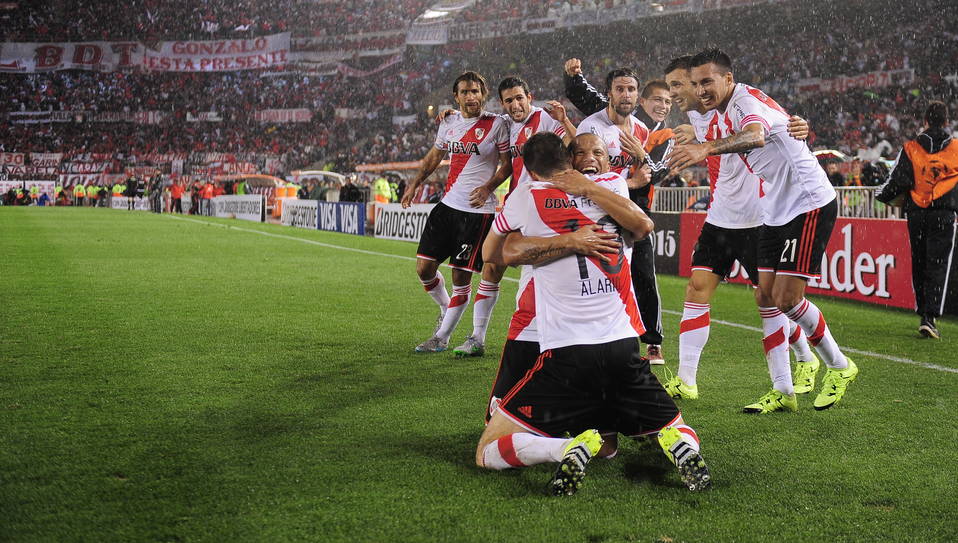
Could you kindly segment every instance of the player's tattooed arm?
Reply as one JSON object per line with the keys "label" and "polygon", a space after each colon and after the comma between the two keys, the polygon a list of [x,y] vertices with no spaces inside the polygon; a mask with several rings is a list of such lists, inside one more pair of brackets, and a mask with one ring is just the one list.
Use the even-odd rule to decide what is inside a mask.
{"label": "player's tattooed arm", "polygon": [[765,145],[765,136],[764,129],[761,124],[754,123],[746,126],[740,131],[725,138],[711,141],[706,143],[709,155],[715,155],[737,153],[745,152]]}
{"label": "player's tattooed arm", "polygon": [[501,253],[504,264],[513,266],[526,265],[541,265],[569,255],[576,254],[597,258],[606,262],[612,262],[608,255],[618,253],[621,245],[617,234],[605,232],[600,226],[594,224],[585,226],[573,232],[553,237],[527,237],[518,232],[510,233],[506,238]]}
{"label": "player's tattooed arm", "polygon": [[745,152],[765,145],[765,139],[764,128],[759,124],[749,124],[740,131],[728,137],[703,143],[682,145],[675,146],[669,158],[669,166],[674,171],[679,171],[704,161],[706,156]]}
{"label": "player's tattooed arm", "polygon": [[419,187],[438,167],[446,153],[434,147],[432,147],[422,160],[420,168],[416,176],[408,186],[404,192],[401,202],[402,208],[407,208],[412,204],[412,200]]}

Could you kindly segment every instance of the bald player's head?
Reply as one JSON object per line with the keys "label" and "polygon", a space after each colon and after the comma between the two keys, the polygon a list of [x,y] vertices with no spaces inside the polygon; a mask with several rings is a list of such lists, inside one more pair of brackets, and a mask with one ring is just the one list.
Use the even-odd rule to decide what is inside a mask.
{"label": "bald player's head", "polygon": [[609,157],[607,147],[604,141],[595,134],[586,133],[576,136],[570,145],[570,154],[572,161],[573,168],[583,174],[598,174],[607,173],[610,169]]}

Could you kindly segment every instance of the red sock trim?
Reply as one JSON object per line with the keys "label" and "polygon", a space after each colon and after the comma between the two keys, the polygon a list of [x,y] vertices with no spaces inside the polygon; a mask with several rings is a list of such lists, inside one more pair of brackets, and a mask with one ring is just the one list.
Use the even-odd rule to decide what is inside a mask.
{"label": "red sock trim", "polygon": [[783,329],[779,328],[778,330],[763,338],[763,344],[766,355],[772,350],[785,342],[785,335]]}
{"label": "red sock trim", "polygon": [[809,343],[814,346],[818,346],[822,340],[827,327],[825,320],[822,314],[820,313],[818,322],[814,333],[810,336],[808,338]]}
{"label": "red sock trim", "polygon": [[468,303],[468,297],[469,299],[468,293],[464,295],[458,295],[451,298],[450,303],[448,307],[451,308],[457,307]]}
{"label": "red sock trim", "polygon": [[680,334],[706,327],[710,325],[710,313],[706,312],[699,316],[690,319],[682,320],[680,324]]}
{"label": "red sock trim", "polygon": [[440,282],[440,278],[436,277],[428,283],[426,283],[423,285],[426,292],[428,292],[434,289]]}
{"label": "red sock trim", "polygon": [[792,344],[798,342],[801,337],[801,328],[797,325],[794,330],[789,337],[789,343]]}
{"label": "red sock trim", "polygon": [[503,459],[512,467],[526,467],[518,458],[513,443],[513,433],[497,440],[498,451]]}
{"label": "red sock trim", "polygon": [[686,426],[677,427],[677,430],[682,433],[687,435],[693,439],[697,444],[701,442],[700,441],[695,432],[691,427]]}

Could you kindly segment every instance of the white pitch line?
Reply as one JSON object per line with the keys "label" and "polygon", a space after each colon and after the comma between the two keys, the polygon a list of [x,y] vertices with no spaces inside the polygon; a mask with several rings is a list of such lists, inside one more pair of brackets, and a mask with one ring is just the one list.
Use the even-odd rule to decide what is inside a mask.
{"label": "white pitch line", "polygon": [[[388,257],[411,261],[416,261],[415,257],[391,254],[348,247],[311,240],[299,237],[278,234],[226,224],[205,221],[168,214],[163,214],[170,218],[200,224],[216,226],[270,237],[295,241],[323,247],[359,253],[373,256]],[[852,353],[893,362],[901,363],[938,371],[958,374],[958,369],[920,361],[868,351],[861,350],[843,346],[842,350]],[[724,320],[712,319],[711,322],[745,330],[761,333],[762,329],[756,327]],[[663,313],[681,316],[681,312],[663,309]],[[518,283],[518,279],[504,276],[504,280]]]}

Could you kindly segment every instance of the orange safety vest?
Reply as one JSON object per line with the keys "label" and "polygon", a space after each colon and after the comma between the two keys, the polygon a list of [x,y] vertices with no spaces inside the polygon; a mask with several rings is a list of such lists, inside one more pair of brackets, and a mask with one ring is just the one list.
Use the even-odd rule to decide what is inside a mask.
{"label": "orange safety vest", "polygon": [[927,153],[923,147],[913,139],[904,144],[904,149],[913,166],[914,185],[911,191],[911,198],[916,205],[922,208],[926,208],[935,200],[946,194],[953,189],[958,181],[958,141],[952,140],[949,145],[937,153]]}

